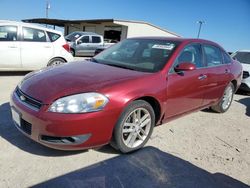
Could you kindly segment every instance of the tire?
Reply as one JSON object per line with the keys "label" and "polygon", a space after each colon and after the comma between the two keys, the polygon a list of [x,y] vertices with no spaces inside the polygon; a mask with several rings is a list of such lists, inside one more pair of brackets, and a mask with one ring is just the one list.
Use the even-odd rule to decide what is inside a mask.
{"label": "tire", "polygon": [[51,60],[50,60],[48,64],[48,66],[55,66],[65,63],[66,61],[60,58],[55,58]]}
{"label": "tire", "polygon": [[122,113],[114,129],[112,140],[110,144],[116,149],[121,151],[122,153],[126,153],[131,152],[137,150],[141,148],[146,144],[152,133],[155,123],[155,114],[153,109],[151,105],[145,101],[141,100],[137,100],[128,105]]}
{"label": "tire", "polygon": [[75,56],[75,50],[71,48],[70,51],[70,52],[74,58]]}
{"label": "tire", "polygon": [[227,111],[231,105],[233,98],[235,89],[233,84],[231,82],[226,88],[224,92],[222,97],[217,105],[211,107],[212,110],[219,113],[223,113]]}

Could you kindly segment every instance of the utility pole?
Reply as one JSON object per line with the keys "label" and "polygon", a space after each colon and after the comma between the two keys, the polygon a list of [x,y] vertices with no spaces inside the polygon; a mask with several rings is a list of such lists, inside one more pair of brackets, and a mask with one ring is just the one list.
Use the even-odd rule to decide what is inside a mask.
{"label": "utility pole", "polygon": [[50,7],[50,4],[48,0],[46,2],[46,17],[48,20],[48,15]]}
{"label": "utility pole", "polygon": [[199,28],[197,38],[199,38],[201,30],[202,24],[206,24],[204,23],[206,22],[201,20],[196,22],[199,24]]}
{"label": "utility pole", "polygon": [[[48,19],[48,15],[50,7],[50,5],[49,0],[47,0],[46,3],[46,19]],[[46,25],[46,29],[48,27],[47,23]]]}

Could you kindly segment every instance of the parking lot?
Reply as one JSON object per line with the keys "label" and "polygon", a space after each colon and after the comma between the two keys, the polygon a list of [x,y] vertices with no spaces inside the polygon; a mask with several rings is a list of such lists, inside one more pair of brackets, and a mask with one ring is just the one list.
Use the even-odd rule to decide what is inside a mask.
{"label": "parking lot", "polygon": [[25,74],[19,72],[15,73],[0,73],[0,169],[0,187],[28,187],[36,185],[38,187],[48,186],[55,187],[59,185],[63,187],[109,187],[112,185],[115,187],[122,187],[135,186],[148,187],[188,185],[187,187],[200,187],[204,186],[213,187],[248,187],[250,181],[250,96],[243,94],[236,94],[231,107],[228,112],[222,114],[214,113],[208,110],[199,111],[155,128],[152,136],[146,147],[140,151],[127,155],[121,155],[109,146],[105,146],[101,148],[75,152],[63,151],[59,151],[48,148],[34,142],[24,136],[16,129],[12,123],[9,103],[9,98],[12,91]]}

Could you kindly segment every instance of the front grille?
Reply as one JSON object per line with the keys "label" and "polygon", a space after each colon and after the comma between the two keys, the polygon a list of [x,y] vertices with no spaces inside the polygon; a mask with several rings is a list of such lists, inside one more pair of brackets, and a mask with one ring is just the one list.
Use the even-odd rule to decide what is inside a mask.
{"label": "front grille", "polygon": [[20,125],[21,130],[25,132],[26,134],[31,135],[32,128],[32,124],[31,124],[28,122],[22,119],[21,120],[21,127]]}
{"label": "front grille", "polygon": [[15,92],[18,97],[20,100],[21,101],[25,104],[29,106],[39,110],[42,106],[42,102],[31,97],[22,92],[19,88],[18,89],[17,87]]}
{"label": "front grille", "polygon": [[243,72],[243,79],[248,78],[250,76],[249,73],[250,72],[244,71]]}

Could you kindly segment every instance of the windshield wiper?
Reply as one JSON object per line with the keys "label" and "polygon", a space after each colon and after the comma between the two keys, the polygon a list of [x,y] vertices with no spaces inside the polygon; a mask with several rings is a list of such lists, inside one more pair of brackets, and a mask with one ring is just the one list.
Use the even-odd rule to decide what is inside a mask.
{"label": "windshield wiper", "polygon": [[109,63],[105,63],[105,65],[107,65],[120,68],[131,70],[137,70],[135,68],[129,67],[122,65],[115,64]]}

